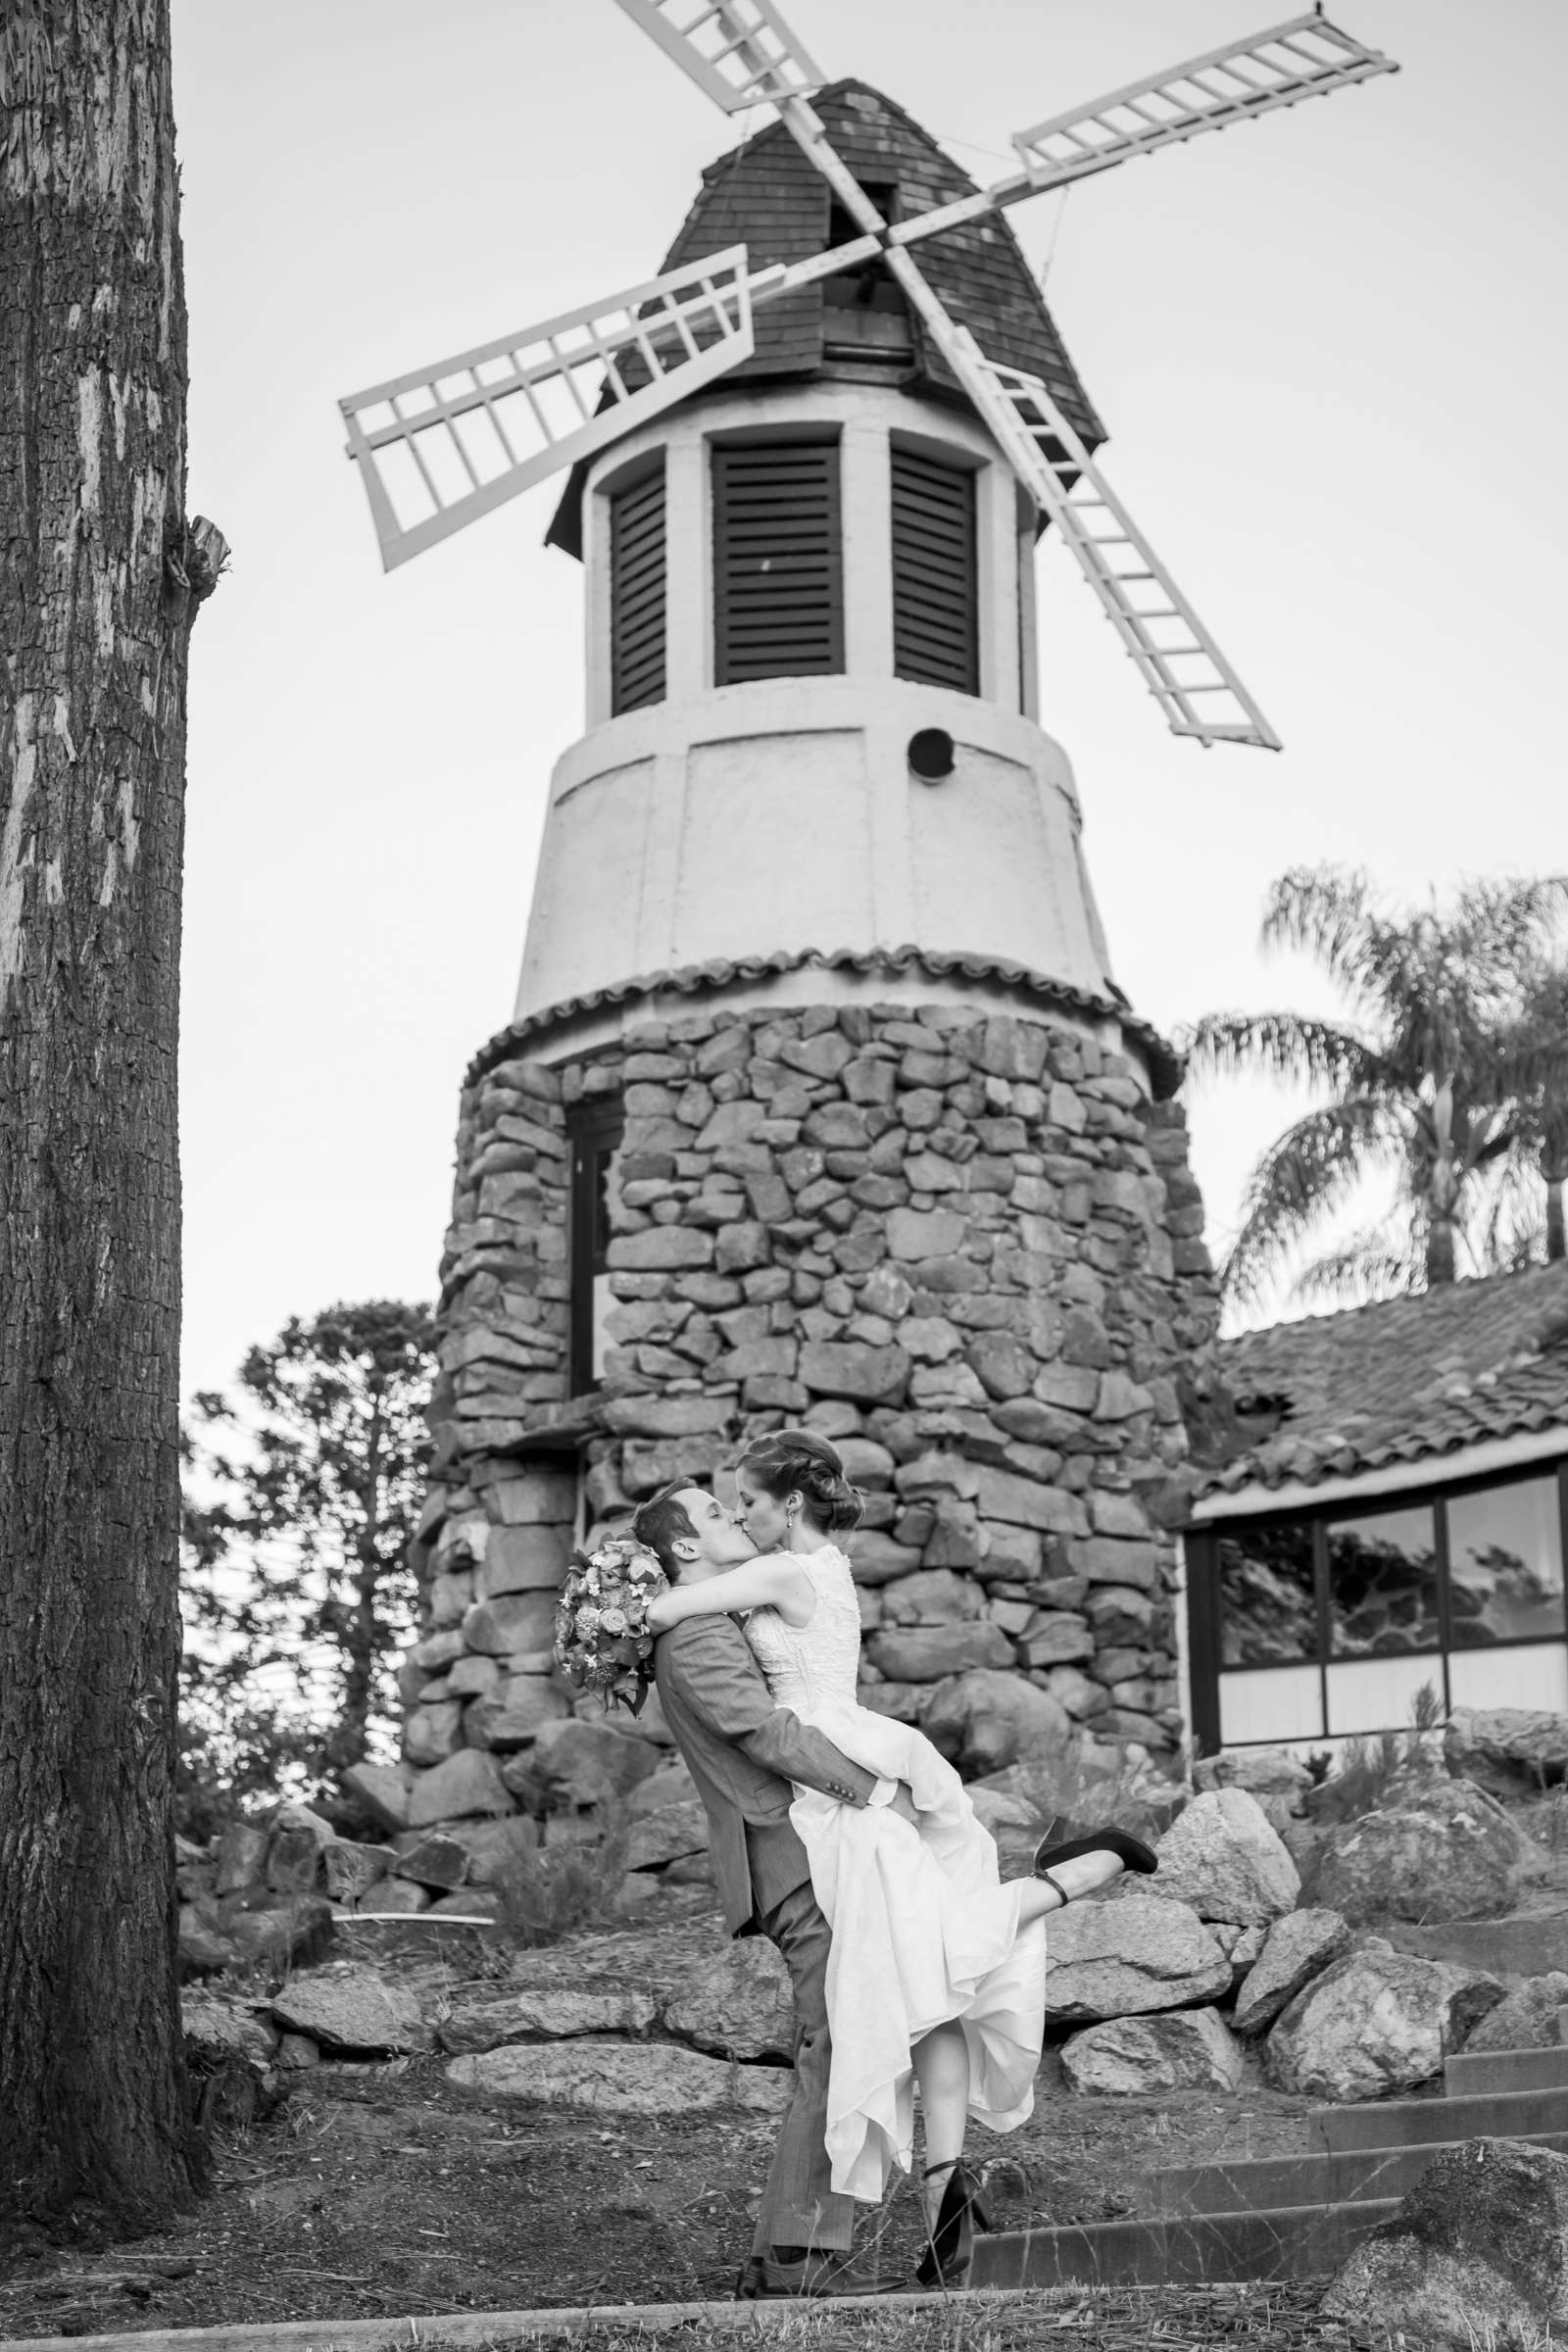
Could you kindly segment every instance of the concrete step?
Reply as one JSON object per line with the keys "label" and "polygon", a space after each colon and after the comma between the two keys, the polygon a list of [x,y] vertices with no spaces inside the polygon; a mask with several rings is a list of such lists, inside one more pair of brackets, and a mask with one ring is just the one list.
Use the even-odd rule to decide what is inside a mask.
{"label": "concrete step", "polygon": [[1524,2090],[1568,2086],[1568,2047],[1557,2045],[1528,2049],[1455,2055],[1445,2066],[1445,2092],[1449,2098],[1487,2092]]}
{"label": "concrete step", "polygon": [[1005,2231],[977,2236],[970,2284],[977,2288],[1038,2288],[1071,2283],[1143,2284],[1258,2281],[1323,2277],[1338,2269],[1361,2237],[1396,2211],[1396,2200],[1368,2200],[1337,2205],[1310,2204],[1269,2212],[1236,2211]]}
{"label": "concrete step", "polygon": [[1421,1927],[1401,1922],[1388,1923],[1379,1930],[1396,1948],[1434,1960],[1449,1960],[1495,1975],[1532,1977],[1568,1969],[1568,1908],[1512,1916],[1497,1920],[1446,1923]]}
{"label": "concrete step", "polygon": [[[1453,2143],[1442,2141],[1390,2150],[1371,2148],[1330,2154],[1324,2151],[1273,2159],[1235,2159],[1169,2170],[1147,2178],[1142,2190],[1152,2213],[1166,2217],[1229,2211],[1266,2211],[1308,2205],[1397,2199],[1409,2192],[1439,2150]],[[1568,2155],[1568,2132],[1536,2135],[1533,2143]]]}
{"label": "concrete step", "polygon": [[1352,2150],[1392,2150],[1479,2137],[1535,2138],[1568,2132],[1568,2086],[1544,2089],[1483,2093],[1472,2096],[1374,2101],[1361,2105],[1316,2109],[1307,2119],[1311,2139],[1332,2153]]}

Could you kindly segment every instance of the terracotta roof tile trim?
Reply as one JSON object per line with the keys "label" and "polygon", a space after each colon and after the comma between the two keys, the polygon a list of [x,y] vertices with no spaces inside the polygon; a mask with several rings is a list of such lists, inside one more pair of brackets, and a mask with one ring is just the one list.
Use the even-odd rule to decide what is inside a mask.
{"label": "terracotta roof tile trim", "polygon": [[731,960],[724,958],[640,976],[559,1003],[511,1025],[482,1046],[465,1073],[465,1085],[474,1084],[493,1066],[526,1047],[529,1041],[562,1021],[613,1004],[667,992],[695,996],[801,968],[844,969],[903,976],[915,969],[936,978],[956,977],[993,981],[1034,997],[1043,1006],[1056,1005],[1097,1018],[1114,1018],[1147,1054],[1155,1101],[1169,1100],[1180,1086],[1185,1064],[1154,1027],[1132,1014],[1118,999],[1076,989],[1011,961],[969,954],[944,954],[907,945],[885,951],[779,951],[769,956]]}

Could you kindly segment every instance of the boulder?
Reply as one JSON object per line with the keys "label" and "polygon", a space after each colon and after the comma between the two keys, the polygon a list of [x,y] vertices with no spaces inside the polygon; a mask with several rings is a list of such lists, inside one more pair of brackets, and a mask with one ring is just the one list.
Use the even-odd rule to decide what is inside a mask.
{"label": "boulder", "polygon": [[464,1846],[452,1838],[438,1832],[411,1832],[405,1834],[405,1844],[393,1865],[393,1875],[409,1879],[431,1889],[448,1891],[460,1885],[465,1878],[467,1858]]}
{"label": "boulder", "polygon": [[706,1812],[699,1799],[690,1799],[633,1819],[626,1862],[627,1869],[647,1869],[695,1853],[707,1852],[709,1845],[709,1827]]}
{"label": "boulder", "polygon": [[464,1732],[470,1749],[505,1750],[517,1748],[532,1740],[547,1724],[564,1720],[570,1713],[570,1701],[549,1675],[541,1673],[513,1673],[469,1703]]}
{"label": "boulder", "polygon": [[239,1891],[262,1881],[270,1838],[269,1830],[248,1822],[234,1822],[224,1829],[217,1844],[214,1890],[219,1896]]}
{"label": "boulder", "polygon": [[705,2051],[741,2061],[771,2059],[786,2064],[792,2061],[797,2037],[792,1984],[783,1957],[764,1936],[750,1936],[729,1942],[707,1966],[699,1970],[663,2008],[665,2030]]}
{"label": "boulder", "polygon": [[1000,1626],[989,1622],[913,1626],[883,1630],[872,1636],[864,1646],[867,1659],[886,1678],[895,1682],[931,1683],[976,1671],[1004,1672],[1013,1666],[1013,1645]]}
{"label": "boulder", "polygon": [[670,1805],[697,1800],[696,1784],[684,1762],[678,1755],[656,1760],[656,1771],[632,1791],[626,1802],[626,1809],[634,1817],[658,1812]]}
{"label": "boulder", "polygon": [[423,1913],[429,1906],[431,1899],[428,1890],[413,1882],[388,1877],[376,1885],[368,1901],[362,1909],[362,1916],[366,1913],[374,1918]]}
{"label": "boulder", "polygon": [[466,1746],[419,1777],[410,1794],[409,1826],[416,1829],[469,1816],[505,1815],[515,1810],[514,1799],[502,1784],[497,1763],[489,1753]]}
{"label": "boulder", "polygon": [[1467,1802],[1463,1784],[1449,1785],[1461,1792],[1457,1800],[1430,1810],[1411,1803],[1396,1809],[1374,1811],[1331,1830],[1319,1853],[1314,1891],[1319,1900],[1356,1924],[1388,1916],[1423,1923],[1495,1917],[1509,1910],[1520,1881],[1519,1861],[1512,1838],[1500,1834],[1480,1791]]}
{"label": "boulder", "polygon": [[991,1774],[1021,1759],[1056,1755],[1076,1737],[1072,1722],[1058,1701],[1017,1674],[982,1668],[955,1675],[937,1685],[922,1716],[923,1728],[941,1752],[967,1778]]}
{"label": "boulder", "polygon": [[1235,1787],[1257,1798],[1285,1798],[1292,1812],[1299,1812],[1305,1795],[1315,1785],[1309,1768],[1291,1751],[1277,1747],[1224,1751],[1199,1760],[1194,1767],[1194,1785],[1200,1792]]}
{"label": "boulder", "polygon": [[805,1342],[800,1350],[798,1377],[813,1395],[842,1397],[865,1404],[895,1404],[901,1400],[911,1369],[911,1358],[898,1346],[877,1347],[861,1342]]}
{"label": "boulder", "polygon": [[1568,1717],[1541,1710],[1517,1709],[1477,1710],[1458,1706],[1451,1711],[1444,1736],[1445,1755],[1451,1773],[1474,1780],[1499,1796],[1515,1796],[1560,1783],[1568,1776]]}
{"label": "boulder", "polygon": [[1501,1999],[1503,1987],[1494,1979],[1448,1963],[1430,1961],[1394,1951],[1382,1938],[1370,1938],[1315,1978],[1283,2011],[1265,2042],[1265,2066],[1269,2081],[1282,2089],[1323,2101],[1353,2103],[1406,2090],[1439,2075],[1447,2054],[1461,2049],[1477,2022]]}
{"label": "boulder", "polygon": [[177,1958],[181,1976],[200,1976],[216,1974],[238,1963],[240,1956],[237,1945],[201,1916],[190,1903],[179,1906],[177,1939]]}
{"label": "boulder", "polygon": [[495,1997],[461,2003],[437,2024],[436,2046],[451,2054],[483,2052],[513,2043],[592,2035],[644,2034],[656,2021],[659,2006],[648,1993],[627,1989],[570,1985],[514,1990]]}
{"label": "boulder", "polygon": [[1261,1950],[1250,1970],[1236,2001],[1233,2022],[1236,2032],[1251,2035],[1263,2032],[1312,1980],[1346,1953],[1350,1940],[1350,1928],[1340,1913],[1310,1907],[1287,1915],[1268,1926]]}
{"label": "boulder", "polygon": [[180,2000],[182,2034],[187,2057],[209,2069],[233,2059],[244,2059],[263,2069],[271,2064],[276,2042],[275,2032],[250,2009],[204,1994],[185,1993]]}
{"label": "boulder", "polygon": [[1300,1881],[1294,1861],[1253,1796],[1243,1789],[1228,1787],[1197,1795],[1156,1843],[1159,1870],[1153,1891],[1189,1904],[1202,1920],[1260,1926],[1290,1913],[1299,1892]]}
{"label": "boulder", "polygon": [[298,1975],[273,1998],[270,2013],[275,2024],[289,2032],[310,2035],[320,2047],[359,2054],[385,2055],[427,2047],[428,2038],[416,1994],[404,1984],[386,1979],[373,1969],[358,1963],[343,1963],[331,1968]]}
{"label": "boulder", "polygon": [[347,1768],[340,1777],[345,1791],[356,1800],[378,1826],[394,1833],[409,1826],[408,1810],[410,1787],[413,1777],[406,1767],[361,1762]]}
{"label": "boulder", "polygon": [[412,1707],[405,1720],[403,1741],[405,1758],[412,1765],[427,1768],[438,1765],[461,1750],[464,1737],[463,1708],[457,1701],[444,1699]]}
{"label": "boulder", "polygon": [[983,1604],[982,1592],[970,1578],[956,1573],[951,1568],[939,1567],[920,1570],[888,1583],[881,1590],[881,1623],[888,1627],[952,1626],[979,1618]]}
{"label": "boulder", "polygon": [[510,1591],[491,1599],[476,1601],[466,1614],[463,1623],[463,1640],[468,1649],[490,1655],[547,1655],[552,1651],[557,1595],[555,1591]]}
{"label": "boulder", "polygon": [[1475,2139],[1436,2155],[1394,2216],[1357,2245],[1327,2289],[1321,2311],[1347,2328],[1353,2342],[1444,2347],[1446,2352],[1473,2352],[1476,2345],[1544,2345],[1568,2318],[1568,2156],[1521,2141]]}
{"label": "boulder", "polygon": [[611,1797],[625,1796],[659,1770],[659,1757],[649,1743],[606,1722],[569,1718],[545,1723],[537,1734],[528,1756],[529,1773],[544,1810],[598,1804]]}
{"label": "boulder", "polygon": [[454,2058],[445,2071],[453,2084],[494,2096],[522,2098],[548,2106],[617,2115],[680,2116],[737,2107],[772,2116],[780,2115],[791,2099],[794,2079],[791,2069],[740,2066],[673,2045],[622,2042],[589,2036],[543,2045],[510,2045]]}
{"label": "boulder", "polygon": [[334,1838],[322,1850],[325,1885],[328,1897],[336,1903],[357,1903],[389,1870],[395,1857],[391,1847]]}
{"label": "boulder", "polygon": [[1559,2041],[1558,2012],[1568,2005],[1568,1974],[1558,1971],[1524,1980],[1511,1987],[1500,2002],[1482,2020],[1465,2044],[1467,2052],[1494,2052],[1521,2049],[1556,2047]]}
{"label": "boulder", "polygon": [[1050,1916],[1045,1999],[1047,2024],[1089,2022],[1208,2003],[1231,1991],[1231,1964],[1215,1937],[1188,1905],[1138,1892],[1113,1902],[1085,1902]]}
{"label": "boulder", "polygon": [[1060,2053],[1068,2087],[1076,2093],[1100,2095],[1149,2095],[1183,2089],[1234,2090],[1244,2076],[1244,2049],[1211,2006],[1155,2015],[1120,2017],[1089,2028],[1066,2040]]}
{"label": "boulder", "polygon": [[540,1591],[549,1592],[553,1601],[563,1584],[570,1558],[571,1533],[570,1525],[527,1524],[491,1529],[484,1559],[477,1573],[476,1590],[478,1600],[489,1601],[506,1594]]}
{"label": "boulder", "polygon": [[321,1956],[333,1937],[331,1906],[323,1896],[298,1895],[233,1917],[226,1931],[242,1961],[281,1968],[293,1964],[307,1965]]}

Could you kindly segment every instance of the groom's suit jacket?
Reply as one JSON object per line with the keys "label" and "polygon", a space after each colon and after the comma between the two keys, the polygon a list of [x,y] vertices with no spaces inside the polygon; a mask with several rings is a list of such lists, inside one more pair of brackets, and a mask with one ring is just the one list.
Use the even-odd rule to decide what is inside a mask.
{"label": "groom's suit jacket", "polygon": [[711,1858],[725,1919],[732,1935],[745,1930],[809,1878],[808,1857],[788,1817],[796,1781],[850,1804],[864,1805],[877,1785],[875,1775],[846,1758],[829,1740],[775,1704],[737,1620],[726,1615],[684,1618],[655,1642],[655,1676],[663,1713],[699,1790],[710,1823]]}

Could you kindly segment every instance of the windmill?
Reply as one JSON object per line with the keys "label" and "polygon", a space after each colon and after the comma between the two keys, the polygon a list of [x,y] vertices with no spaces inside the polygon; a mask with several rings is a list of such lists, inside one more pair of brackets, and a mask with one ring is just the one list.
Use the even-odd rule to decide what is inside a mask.
{"label": "windmill", "polygon": [[1036,507],[1067,546],[1174,734],[1280,749],[1270,723],[1108,482],[1044,378],[996,362],[940,300],[914,256],[922,242],[987,215],[1188,140],[1398,70],[1392,61],[1312,10],[1013,133],[1018,169],[988,187],[906,219],[887,220],[834,147],[811,102],[826,78],[769,0],[616,0],[622,9],[726,115],[766,108],[785,125],[858,234],[799,263],[753,268],[741,245],[346,397],[340,403],[388,570],[404,563],[562,467],[572,466],[743,365],[755,349],[755,311],[861,264],[880,264],[893,279]]}

